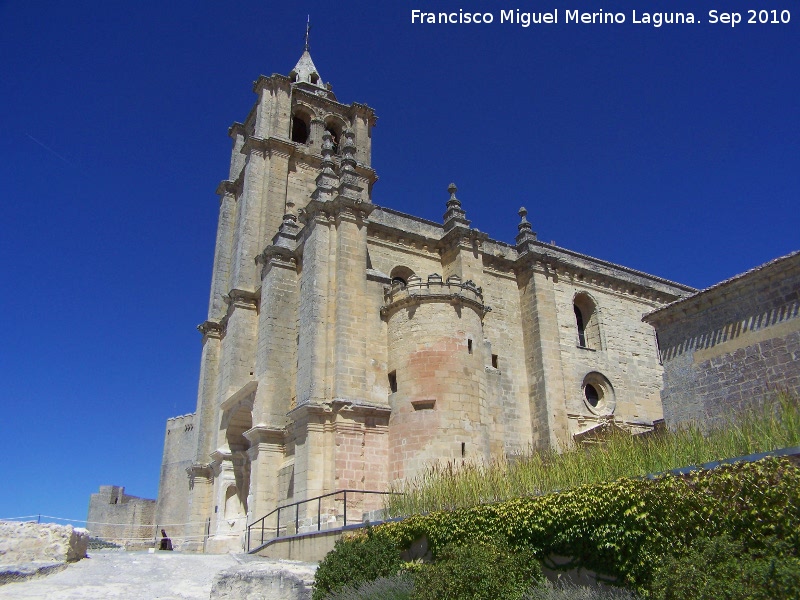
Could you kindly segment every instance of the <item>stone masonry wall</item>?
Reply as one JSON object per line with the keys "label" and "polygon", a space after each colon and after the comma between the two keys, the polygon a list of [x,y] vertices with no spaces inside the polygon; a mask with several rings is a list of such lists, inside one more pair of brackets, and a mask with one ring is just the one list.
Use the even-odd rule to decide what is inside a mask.
{"label": "stone masonry wall", "polygon": [[156,501],[124,494],[124,486],[100,486],[99,493],[91,495],[87,520],[87,528],[92,536],[130,548],[151,547],[154,534],[154,522]]}
{"label": "stone masonry wall", "polygon": [[184,499],[188,491],[189,481],[186,469],[192,465],[197,441],[197,430],[194,425],[194,413],[168,419],[166,428],[158,499],[153,520],[158,532],[163,528],[172,539],[175,545],[179,546],[185,534],[183,524],[189,520],[188,506]]}
{"label": "stone masonry wall", "polygon": [[773,398],[779,390],[800,398],[800,252],[767,264],[646,317],[657,329],[664,365],[663,398],[665,422],[672,428],[691,421],[703,423],[730,416],[734,411]]}
{"label": "stone masonry wall", "polygon": [[[623,291],[577,281],[568,277],[562,277],[554,285],[557,305],[566,406],[570,425],[570,434],[574,434],[593,422],[595,414],[585,401],[583,390],[584,377],[595,371],[607,378],[613,387],[615,402],[613,415],[623,422],[649,424],[663,416],[659,394],[662,374],[655,337],[652,327],[642,321],[642,316],[656,307],[655,303],[637,297]],[[577,294],[588,294],[595,302],[600,332],[599,348],[579,347],[576,320],[573,303]]]}

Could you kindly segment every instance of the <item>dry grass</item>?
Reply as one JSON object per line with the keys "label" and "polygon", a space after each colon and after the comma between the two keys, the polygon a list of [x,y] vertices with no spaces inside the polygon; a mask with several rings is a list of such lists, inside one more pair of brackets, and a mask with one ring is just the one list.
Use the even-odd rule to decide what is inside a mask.
{"label": "dry grass", "polygon": [[779,395],[775,402],[738,415],[735,419],[704,431],[694,426],[641,439],[624,434],[612,436],[604,445],[590,448],[572,447],[561,453],[534,451],[507,459],[496,459],[487,465],[460,461],[430,466],[427,471],[393,490],[404,495],[388,496],[387,511],[392,516],[403,516],[472,506],[526,496],[542,494],[595,482],[612,480],[622,477],[635,477],[713,461],[800,445],[800,403],[797,398]]}

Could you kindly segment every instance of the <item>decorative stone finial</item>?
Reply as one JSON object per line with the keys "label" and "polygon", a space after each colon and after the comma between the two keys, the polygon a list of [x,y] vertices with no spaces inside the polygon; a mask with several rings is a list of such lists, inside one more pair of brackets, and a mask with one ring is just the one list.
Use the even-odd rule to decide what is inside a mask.
{"label": "decorative stone finial", "polygon": [[535,232],[532,229],[532,224],[526,219],[528,212],[524,206],[519,209],[518,213],[521,218],[521,220],[518,226],[518,234],[516,237],[516,242],[518,246],[528,241],[536,241],[537,237]]}
{"label": "decorative stone finial", "polygon": [[457,187],[453,182],[447,187],[450,197],[446,204],[447,210],[444,216],[444,228],[446,232],[458,225],[469,228],[470,222],[466,218],[466,212],[462,209],[461,201],[456,197]]}
{"label": "decorative stone finial", "polygon": [[460,201],[456,198],[455,193],[456,193],[458,188],[457,187],[455,183],[450,183],[447,189],[450,194],[450,199],[448,203],[452,202],[456,202],[460,207]]}
{"label": "decorative stone finial", "polygon": [[332,137],[329,131],[323,132],[323,141],[321,151],[323,160],[321,164],[322,168],[316,179],[316,189],[312,196],[314,199],[325,202],[333,199],[334,193],[339,184],[339,180],[334,170],[335,164],[332,157],[333,153],[333,148]]}
{"label": "decorative stone finial", "polygon": [[355,139],[355,134],[349,125],[342,133],[340,171],[340,183],[339,190],[341,195],[353,199],[360,199],[363,189],[359,184],[357,174],[355,169],[357,162],[355,158],[355,152],[356,148]]}

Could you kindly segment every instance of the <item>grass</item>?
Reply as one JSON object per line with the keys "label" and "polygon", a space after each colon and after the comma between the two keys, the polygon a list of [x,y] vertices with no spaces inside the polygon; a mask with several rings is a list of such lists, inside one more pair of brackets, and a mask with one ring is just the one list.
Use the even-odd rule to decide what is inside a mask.
{"label": "grass", "polygon": [[534,451],[507,459],[496,459],[488,464],[457,461],[433,464],[422,474],[391,489],[404,495],[387,496],[387,512],[394,517],[467,507],[572,488],[584,484],[617,479],[621,477],[635,477],[713,461],[800,445],[800,400],[780,394],[774,402],[740,414],[729,421],[704,430],[695,425],[642,438],[622,434],[614,435],[603,444],[589,448],[573,446],[560,453],[555,451]]}

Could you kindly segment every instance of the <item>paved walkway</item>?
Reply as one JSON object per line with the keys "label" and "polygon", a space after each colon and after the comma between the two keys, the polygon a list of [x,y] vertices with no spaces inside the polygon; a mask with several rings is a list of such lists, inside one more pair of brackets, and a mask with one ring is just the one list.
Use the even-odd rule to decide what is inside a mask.
{"label": "paved walkway", "polygon": [[163,600],[208,599],[214,577],[219,571],[236,565],[239,561],[232,555],[210,555],[184,554],[177,552],[158,552],[151,554],[143,552],[96,551],[90,553],[89,557],[70,565],[63,571],[41,578],[0,586],[0,599],[95,600],[115,599],[122,600],[143,600],[158,599]]}

